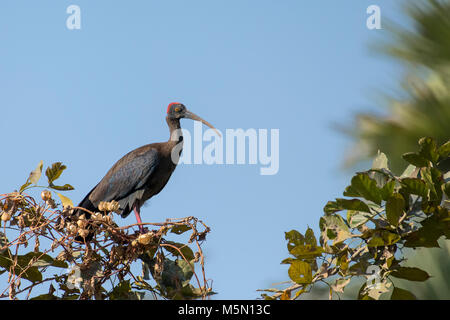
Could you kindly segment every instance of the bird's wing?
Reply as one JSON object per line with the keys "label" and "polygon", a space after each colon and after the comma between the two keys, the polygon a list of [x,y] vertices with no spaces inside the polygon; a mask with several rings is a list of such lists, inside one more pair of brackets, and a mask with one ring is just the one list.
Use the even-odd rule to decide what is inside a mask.
{"label": "bird's wing", "polygon": [[144,188],[145,184],[155,170],[160,160],[157,150],[152,148],[140,148],[131,152],[118,161],[108,172],[105,176],[90,194],[89,198],[97,207],[100,201],[110,201],[114,200],[118,201],[139,190]]}

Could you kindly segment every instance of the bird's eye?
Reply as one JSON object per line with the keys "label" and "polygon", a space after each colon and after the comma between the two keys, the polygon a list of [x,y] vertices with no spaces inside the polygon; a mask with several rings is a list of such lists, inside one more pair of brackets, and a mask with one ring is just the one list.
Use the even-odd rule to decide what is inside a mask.
{"label": "bird's eye", "polygon": [[178,112],[182,109],[180,107],[176,107],[175,110],[175,112]]}

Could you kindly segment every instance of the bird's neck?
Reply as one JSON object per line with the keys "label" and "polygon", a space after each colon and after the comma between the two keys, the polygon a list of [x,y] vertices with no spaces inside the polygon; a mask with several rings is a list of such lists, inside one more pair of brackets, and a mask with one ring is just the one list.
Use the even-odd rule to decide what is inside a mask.
{"label": "bird's neck", "polygon": [[179,143],[183,141],[182,131],[180,125],[180,120],[178,119],[174,119],[167,117],[166,116],[166,121],[169,127],[170,133],[169,141],[170,141],[175,144]]}

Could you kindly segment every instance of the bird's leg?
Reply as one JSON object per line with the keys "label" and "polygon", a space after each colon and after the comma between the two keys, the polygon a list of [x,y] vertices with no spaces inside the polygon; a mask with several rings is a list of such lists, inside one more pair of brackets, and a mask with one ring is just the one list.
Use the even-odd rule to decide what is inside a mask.
{"label": "bird's leg", "polygon": [[139,225],[139,229],[141,233],[145,233],[145,229],[144,228],[142,225],[142,221],[140,215],[140,209],[138,204],[136,202],[133,207],[134,212],[136,217],[137,222]]}

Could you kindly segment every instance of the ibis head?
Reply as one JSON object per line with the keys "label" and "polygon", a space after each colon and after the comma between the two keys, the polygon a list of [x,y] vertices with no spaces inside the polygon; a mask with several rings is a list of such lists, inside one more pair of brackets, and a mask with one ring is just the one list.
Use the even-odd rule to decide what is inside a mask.
{"label": "ibis head", "polygon": [[214,131],[220,135],[220,134],[216,129],[214,126],[213,126],[208,122],[197,115],[190,111],[181,103],[177,102],[173,102],[168,105],[167,111],[167,115],[168,119],[174,120],[178,120],[183,118],[190,119],[201,122],[202,123],[214,130]]}

